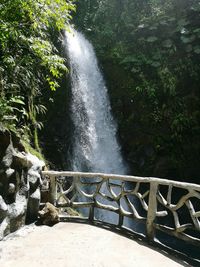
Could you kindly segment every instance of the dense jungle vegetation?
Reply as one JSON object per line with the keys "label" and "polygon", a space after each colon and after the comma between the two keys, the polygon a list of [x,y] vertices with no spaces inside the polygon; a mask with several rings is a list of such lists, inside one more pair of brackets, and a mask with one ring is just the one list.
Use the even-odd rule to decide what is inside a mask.
{"label": "dense jungle vegetation", "polygon": [[199,97],[200,89],[200,0],[83,0],[78,0],[77,9],[78,14],[75,18],[75,22],[87,35],[95,46],[103,71],[106,76],[114,114],[118,122],[120,139],[124,150],[125,156],[129,161],[133,173],[139,175],[158,176],[199,182],[200,166],[199,162],[200,156],[200,101]]}
{"label": "dense jungle vegetation", "polygon": [[71,18],[71,11],[76,10],[72,0],[67,1],[61,0],[0,0],[0,121],[3,126],[13,131],[23,138],[28,143],[32,142],[32,146],[39,151],[40,149],[38,138],[38,132],[42,127],[41,115],[46,113],[45,100],[45,91],[49,88],[54,91],[59,87],[59,80],[63,73],[67,71],[65,59],[60,56],[56,45],[59,38],[59,31],[66,28]]}
{"label": "dense jungle vegetation", "polygon": [[[52,142],[52,153],[46,152],[50,160],[54,161],[59,152],[57,146],[53,144],[53,137],[61,140],[58,132],[59,125],[66,123],[57,115],[64,105],[63,96],[67,99],[70,89],[68,85],[68,91],[61,78],[66,71],[66,63],[60,51],[60,31],[70,24],[71,12],[75,10],[75,2],[77,11],[73,16],[73,22],[77,28],[84,32],[94,45],[107,83],[114,115],[118,123],[119,137],[125,157],[129,163],[132,174],[164,177],[199,183],[200,163],[200,104],[199,100],[200,68],[200,0],[80,0],[74,1],[58,0],[0,0],[0,122],[6,127],[16,132],[39,150],[38,132],[41,128],[43,121],[45,126],[40,135],[44,151],[46,146],[45,142]],[[55,90],[61,86],[53,95],[50,90]],[[63,136],[67,136],[66,132],[69,128],[64,130]],[[49,105],[49,99],[55,102]],[[60,146],[63,142],[57,141]]]}

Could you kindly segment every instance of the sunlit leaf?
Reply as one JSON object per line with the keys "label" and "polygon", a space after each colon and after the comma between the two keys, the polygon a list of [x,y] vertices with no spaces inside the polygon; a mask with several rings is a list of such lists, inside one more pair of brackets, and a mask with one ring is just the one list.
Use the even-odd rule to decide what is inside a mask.
{"label": "sunlit leaf", "polygon": [[158,40],[158,38],[154,36],[151,36],[147,38],[147,42],[153,43],[154,42]]}

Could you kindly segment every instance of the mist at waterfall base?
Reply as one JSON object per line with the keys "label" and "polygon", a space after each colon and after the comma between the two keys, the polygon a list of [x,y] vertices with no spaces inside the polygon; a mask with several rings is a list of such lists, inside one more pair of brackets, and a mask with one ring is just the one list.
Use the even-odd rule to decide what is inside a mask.
{"label": "mist at waterfall base", "polygon": [[[117,140],[117,129],[116,124],[111,113],[111,108],[108,96],[106,85],[98,65],[97,59],[92,45],[84,36],[82,33],[72,30],[72,33],[65,32],[64,44],[69,59],[70,69],[72,97],[71,102],[71,117],[73,124],[72,151],[71,154],[71,169],[74,171],[97,172],[116,174],[126,174],[128,169],[122,157],[119,144]],[[101,210],[95,211],[95,218],[107,222],[116,224],[118,220],[118,215],[114,213],[108,215],[109,212]],[[106,185],[101,190],[102,193],[107,194]],[[92,186],[90,187],[84,188],[84,191],[90,191]],[[99,199],[100,202],[106,204],[106,200]],[[111,181],[119,184],[119,181]]]}

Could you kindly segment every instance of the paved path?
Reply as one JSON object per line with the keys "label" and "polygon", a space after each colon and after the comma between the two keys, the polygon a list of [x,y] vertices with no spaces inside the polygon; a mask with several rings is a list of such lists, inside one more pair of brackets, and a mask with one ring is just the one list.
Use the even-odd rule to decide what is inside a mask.
{"label": "paved path", "polygon": [[20,230],[19,237],[9,238],[5,241],[0,241],[0,266],[3,267],[64,267],[158,267],[166,267],[183,266],[182,264],[178,263],[158,252],[120,235],[100,228],[89,225],[74,223],[60,223],[52,227],[42,226],[38,227],[34,226]]}

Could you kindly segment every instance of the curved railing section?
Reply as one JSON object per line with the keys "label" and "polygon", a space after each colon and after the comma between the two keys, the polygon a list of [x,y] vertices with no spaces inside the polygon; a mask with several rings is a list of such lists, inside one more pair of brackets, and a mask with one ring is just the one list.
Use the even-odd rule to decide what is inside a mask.
{"label": "curved railing section", "polygon": [[114,213],[118,215],[117,227],[124,228],[124,222],[125,218],[133,219],[133,221],[144,223],[146,231],[146,236],[149,240],[153,241],[156,234],[157,230],[161,231],[195,245],[200,246],[200,185],[179,182],[163,179],[156,178],[142,177],[96,173],[68,172],[44,171],[43,176],[49,177],[50,185],[50,199],[53,204],[61,208],[69,207],[81,209],[84,209],[83,216],[91,222],[96,221],[96,210],[102,210],[112,214]]}

